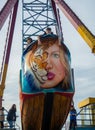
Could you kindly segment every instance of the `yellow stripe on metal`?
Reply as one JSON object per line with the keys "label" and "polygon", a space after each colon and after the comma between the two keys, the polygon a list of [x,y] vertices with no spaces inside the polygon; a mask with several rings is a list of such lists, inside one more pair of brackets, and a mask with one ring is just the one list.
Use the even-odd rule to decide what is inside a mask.
{"label": "yellow stripe on metal", "polygon": [[93,36],[91,32],[87,30],[84,26],[79,26],[77,30],[80,34],[82,37],[86,42],[92,50],[92,53],[95,53],[95,36]]}
{"label": "yellow stripe on metal", "polygon": [[4,89],[5,87],[5,83],[7,71],[8,65],[6,64],[5,63],[4,68],[2,78],[2,80],[0,86],[0,96],[3,96]]}

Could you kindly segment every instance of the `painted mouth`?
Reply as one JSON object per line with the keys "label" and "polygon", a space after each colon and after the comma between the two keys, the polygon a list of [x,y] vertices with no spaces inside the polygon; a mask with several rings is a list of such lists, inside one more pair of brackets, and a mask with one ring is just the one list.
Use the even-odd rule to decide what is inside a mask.
{"label": "painted mouth", "polygon": [[48,80],[52,80],[55,76],[55,74],[51,72],[48,72],[47,76]]}

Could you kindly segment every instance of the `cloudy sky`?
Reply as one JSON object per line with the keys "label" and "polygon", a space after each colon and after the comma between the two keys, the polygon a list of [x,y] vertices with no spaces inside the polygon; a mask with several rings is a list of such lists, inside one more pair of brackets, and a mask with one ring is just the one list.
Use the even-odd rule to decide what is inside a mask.
{"label": "cloudy sky", "polygon": [[[71,53],[72,61],[72,68],[74,68],[75,82],[75,97],[74,95],[75,106],[77,107],[78,103],[82,100],[89,97],[95,97],[95,92],[94,94],[95,88],[95,55],[93,54],[92,53],[90,48],[88,45],[79,34],[68,20],[65,16],[62,21],[63,21],[62,23],[63,31],[65,42],[69,49]],[[94,13],[95,9],[94,7],[95,1],[93,0],[65,0],[68,4],[81,20],[88,28],[94,35],[95,33],[95,17]],[[61,15],[62,17],[64,16],[62,15]]]}
{"label": "cloudy sky", "polygon": [[[75,91],[74,100],[76,108],[78,109],[78,103],[84,99],[88,98],[89,97],[95,97],[95,55],[93,54],[92,53],[90,48],[86,42],[83,39],[66,17],[65,17],[63,13],[61,11],[62,25],[65,43],[68,47],[71,53],[72,63],[72,68],[74,68],[75,87]],[[21,36],[22,32],[21,27],[22,27],[21,14],[21,0],[20,0],[19,5],[18,12],[15,29],[13,41],[8,69],[7,77],[5,85],[4,97],[3,106],[8,110],[14,102],[15,103],[17,104],[17,112],[19,115],[19,72],[21,64],[21,58],[22,34]],[[95,0],[65,0],[65,1],[72,9],[93,34],[95,34],[95,13],[94,15],[95,9]],[[1,69],[1,64],[4,46],[6,33],[6,27],[8,22],[6,21],[1,31],[0,32],[0,67]],[[2,0],[4,1],[0,1],[0,11],[4,4],[4,3],[8,0]]]}

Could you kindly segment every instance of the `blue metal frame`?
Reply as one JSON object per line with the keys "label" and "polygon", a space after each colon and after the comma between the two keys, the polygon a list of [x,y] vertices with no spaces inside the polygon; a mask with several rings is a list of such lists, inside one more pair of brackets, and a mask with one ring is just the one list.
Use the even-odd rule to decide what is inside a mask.
{"label": "blue metal frame", "polygon": [[28,3],[27,0],[23,0],[22,3],[23,6],[22,11],[22,32],[23,48],[24,50],[24,45],[26,45],[26,41],[27,37],[31,37],[32,39],[36,40],[38,35],[43,34],[43,33],[45,29],[45,28],[53,26],[51,27],[53,28],[51,29],[56,30],[56,26],[57,24],[56,19],[54,15],[52,6],[51,1],[52,0],[28,0]]}

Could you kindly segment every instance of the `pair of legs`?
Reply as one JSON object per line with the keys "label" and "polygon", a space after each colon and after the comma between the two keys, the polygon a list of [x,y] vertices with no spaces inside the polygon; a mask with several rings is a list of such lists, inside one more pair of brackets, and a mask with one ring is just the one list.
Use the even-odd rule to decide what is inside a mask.
{"label": "pair of legs", "polygon": [[4,125],[3,121],[0,121],[0,128],[3,128],[4,126]]}
{"label": "pair of legs", "polygon": [[71,120],[70,123],[70,125],[69,130],[75,130],[76,125],[76,121],[75,120]]}
{"label": "pair of legs", "polygon": [[8,121],[8,122],[10,126],[10,128],[16,127],[15,126],[15,122],[13,121]]}

